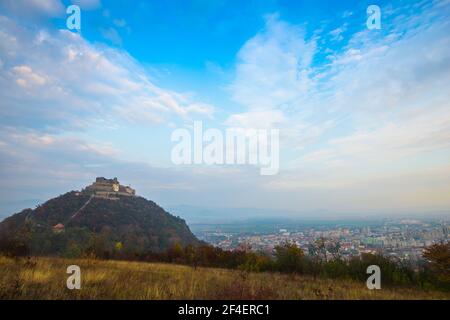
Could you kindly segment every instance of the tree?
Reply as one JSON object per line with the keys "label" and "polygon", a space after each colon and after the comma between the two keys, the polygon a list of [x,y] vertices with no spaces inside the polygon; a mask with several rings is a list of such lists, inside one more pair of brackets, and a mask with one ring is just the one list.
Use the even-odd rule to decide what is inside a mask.
{"label": "tree", "polygon": [[82,253],[82,251],[78,244],[74,242],[70,243],[69,243],[64,254],[65,257],[70,258],[77,258],[81,257]]}
{"label": "tree", "polygon": [[436,279],[444,288],[450,289],[450,242],[446,243],[442,242],[433,245],[425,249],[423,256],[429,261],[429,265],[431,269],[434,273]]}
{"label": "tree", "polygon": [[123,246],[122,242],[118,241],[120,242],[116,242],[114,248],[115,246],[115,250],[118,252],[120,252],[122,250]]}
{"label": "tree", "polygon": [[340,259],[340,250],[341,246],[339,241],[329,241],[326,246],[326,250],[332,255],[334,260],[339,259]]}
{"label": "tree", "polygon": [[326,239],[322,237],[316,240],[312,243],[309,244],[308,250],[310,255],[316,258],[316,260],[321,260],[327,262],[327,256]]}
{"label": "tree", "polygon": [[170,262],[181,263],[183,262],[183,248],[181,244],[177,242],[176,241],[167,251],[167,255]]}
{"label": "tree", "polygon": [[301,248],[298,248],[295,244],[285,243],[285,244],[275,247],[276,265],[277,269],[282,272],[297,272],[302,273],[304,268],[304,253]]}

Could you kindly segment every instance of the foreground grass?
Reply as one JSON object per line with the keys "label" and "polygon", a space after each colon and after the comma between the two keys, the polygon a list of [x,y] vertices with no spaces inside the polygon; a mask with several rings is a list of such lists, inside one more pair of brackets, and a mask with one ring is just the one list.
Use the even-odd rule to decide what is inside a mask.
{"label": "foreground grass", "polygon": [[[0,257],[0,299],[450,299],[450,294],[432,291],[428,292],[413,288],[383,288],[379,290],[368,290],[364,283],[347,280],[314,279],[308,276],[288,275],[273,273],[250,273],[241,271],[207,268],[196,268],[169,264],[82,259],[74,260],[51,258],[15,259]],[[69,290],[66,286],[67,276],[66,267],[74,264],[81,267],[81,290]]]}

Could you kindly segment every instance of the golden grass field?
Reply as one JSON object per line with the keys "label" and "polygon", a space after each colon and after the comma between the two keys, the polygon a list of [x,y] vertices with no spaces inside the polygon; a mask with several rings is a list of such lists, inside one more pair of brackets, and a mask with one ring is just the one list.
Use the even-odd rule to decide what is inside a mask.
{"label": "golden grass field", "polygon": [[[24,258],[18,259],[0,257],[0,299],[450,299],[450,294],[432,291],[428,292],[413,288],[383,288],[379,290],[368,290],[364,283],[347,280],[316,279],[306,276],[271,273],[251,273],[242,271],[208,268],[196,268],[171,264],[117,261],[108,261],[89,259],[34,258],[30,260]],[[81,267],[81,290],[69,290],[66,286],[66,280],[70,275],[66,273],[67,266],[76,264]]]}

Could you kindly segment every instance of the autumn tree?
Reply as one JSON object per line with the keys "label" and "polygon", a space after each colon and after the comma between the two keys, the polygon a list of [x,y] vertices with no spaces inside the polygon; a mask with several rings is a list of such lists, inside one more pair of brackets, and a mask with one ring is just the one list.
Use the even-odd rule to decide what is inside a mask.
{"label": "autumn tree", "polygon": [[429,265],[434,274],[435,278],[445,287],[450,290],[450,242],[445,243],[441,242],[442,243],[437,243],[425,249],[423,256],[429,261]]}

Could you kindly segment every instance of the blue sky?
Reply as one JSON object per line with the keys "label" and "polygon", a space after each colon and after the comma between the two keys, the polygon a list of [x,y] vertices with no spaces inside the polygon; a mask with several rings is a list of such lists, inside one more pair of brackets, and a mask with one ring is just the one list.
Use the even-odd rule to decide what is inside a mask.
{"label": "blue sky", "polygon": [[[90,0],[70,1],[4,0],[0,5],[0,176],[0,217],[27,206],[33,205],[69,190],[82,188],[98,176],[116,177],[136,188],[138,193],[165,206],[185,204],[203,207],[234,207],[265,208],[306,213],[355,214],[448,212],[450,208],[450,115],[449,95],[450,73],[450,1],[205,1],[112,1]],[[223,130],[229,127],[280,129],[280,173],[274,176],[260,176],[258,168],[251,166],[174,166],[170,159],[172,130],[181,127],[190,128],[195,120],[202,121],[205,127]],[[73,2],[81,7],[81,32],[67,31],[65,8]],[[374,3],[381,8],[381,30],[368,30],[366,8]]]}

